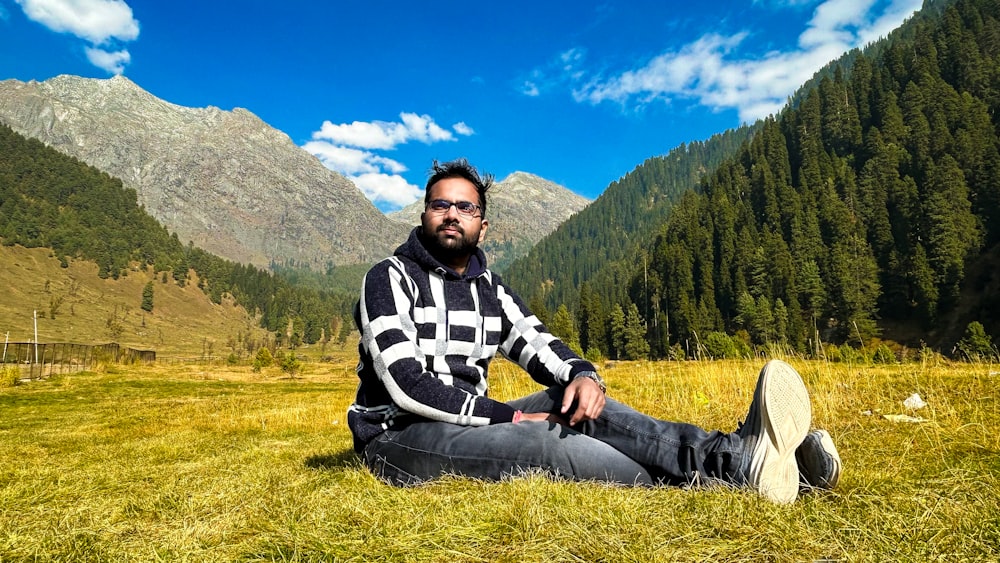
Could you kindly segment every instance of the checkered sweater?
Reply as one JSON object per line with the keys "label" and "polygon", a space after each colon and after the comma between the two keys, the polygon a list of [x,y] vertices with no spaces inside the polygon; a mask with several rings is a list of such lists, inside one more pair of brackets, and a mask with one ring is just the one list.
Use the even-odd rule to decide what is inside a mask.
{"label": "checkered sweater", "polygon": [[369,440],[390,427],[413,420],[429,419],[463,425],[485,425],[511,421],[515,411],[507,404],[488,398],[488,365],[497,352],[517,363],[542,385],[567,384],[580,372],[595,371],[594,365],[576,356],[564,343],[552,335],[497,275],[486,268],[485,255],[478,249],[463,276],[434,259],[420,241],[418,226],[392,256],[378,263],[366,274],[354,317],[360,332],[358,376],[360,380],[355,403],[348,409],[348,422],[359,451]]}

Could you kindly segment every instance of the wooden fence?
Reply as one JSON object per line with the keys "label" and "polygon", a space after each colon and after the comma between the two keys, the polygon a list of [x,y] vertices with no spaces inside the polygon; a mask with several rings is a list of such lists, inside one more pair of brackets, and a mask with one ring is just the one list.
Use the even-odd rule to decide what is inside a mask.
{"label": "wooden fence", "polygon": [[112,343],[96,345],[61,343],[5,342],[1,363],[8,365],[14,364],[20,367],[22,378],[39,379],[55,374],[70,373],[92,369],[98,362],[113,363],[153,363],[156,359],[156,352],[149,350],[139,350]]}

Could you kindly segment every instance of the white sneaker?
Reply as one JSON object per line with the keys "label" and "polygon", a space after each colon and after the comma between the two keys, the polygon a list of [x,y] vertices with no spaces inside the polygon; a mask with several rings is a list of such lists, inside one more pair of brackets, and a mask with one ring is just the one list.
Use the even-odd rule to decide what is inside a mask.
{"label": "white sneaker", "polygon": [[829,433],[821,429],[810,432],[796,451],[796,458],[799,471],[803,481],[802,485],[804,490],[817,489],[833,489],[838,483],[842,470],[842,462],[836,447]]}
{"label": "white sneaker", "polygon": [[746,477],[749,485],[771,501],[781,504],[793,503],[799,493],[799,474],[795,452],[808,433],[811,420],[811,408],[808,392],[799,374],[788,364],[779,360],[773,360],[764,365],[760,373],[752,402],[746,420],[738,432],[744,441],[749,460]]}

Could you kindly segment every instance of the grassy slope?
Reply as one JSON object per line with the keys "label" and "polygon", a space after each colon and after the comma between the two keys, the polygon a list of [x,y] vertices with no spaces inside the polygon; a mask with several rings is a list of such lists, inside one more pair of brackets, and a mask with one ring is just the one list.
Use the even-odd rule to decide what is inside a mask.
{"label": "grassy slope", "polygon": [[[48,249],[28,249],[18,246],[0,246],[0,337],[9,332],[9,340],[25,342],[33,339],[33,311],[38,310],[38,337],[40,342],[67,342],[94,344],[116,341],[123,345],[141,349],[151,349],[164,356],[202,356],[210,346],[214,355],[228,355],[227,341],[242,332],[263,333],[242,308],[225,301],[220,305],[212,304],[207,296],[192,283],[181,289],[171,278],[166,285],[154,279],[154,307],[150,314],[141,309],[143,286],[152,279],[152,272],[133,271],[118,280],[98,278],[96,264],[74,260],[64,270]],[[108,319],[115,313],[124,328],[120,337],[114,338],[107,326]],[[63,299],[53,320],[49,315],[52,299]]]}
{"label": "grassy slope", "polygon": [[[355,388],[351,345],[336,350],[334,363],[307,363],[303,376],[289,380],[274,369],[257,375],[242,367],[158,366],[64,376],[0,390],[0,449],[6,456],[0,478],[0,560],[146,560],[565,561],[784,560],[996,560],[1000,555],[1000,445],[996,366],[913,364],[877,367],[795,361],[813,394],[815,424],[828,428],[838,442],[846,467],[839,489],[831,493],[806,495],[791,507],[775,506],[750,493],[719,488],[694,492],[677,489],[637,489],[554,482],[540,476],[496,484],[454,478],[412,489],[395,489],[380,483],[358,465],[343,418]],[[655,415],[731,431],[744,415],[760,361],[749,362],[620,364],[605,370],[612,395]],[[493,375],[495,395],[507,399],[535,389],[527,377],[506,363],[497,362]],[[917,413],[925,423],[894,423],[880,415],[906,412],[901,401],[917,391],[930,405]]]}

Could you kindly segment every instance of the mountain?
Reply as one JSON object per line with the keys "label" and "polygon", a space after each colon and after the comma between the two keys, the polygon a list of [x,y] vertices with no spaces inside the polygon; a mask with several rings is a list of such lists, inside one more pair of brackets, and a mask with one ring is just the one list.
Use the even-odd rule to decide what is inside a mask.
{"label": "mountain", "polygon": [[313,268],[374,261],[388,255],[405,238],[407,229],[383,216],[348,179],[328,169],[287,137],[245,109],[189,108],[162,101],[122,76],[104,80],[62,75],[43,82],[0,81],[0,120],[16,131],[81,160],[117,178],[137,192],[140,205],[184,242],[192,241],[195,246],[232,261],[266,267],[272,262],[293,262]]}
{"label": "mountain", "polygon": [[[0,244],[6,247],[42,248],[65,274],[78,262],[91,262],[98,279],[113,280],[136,276],[157,280],[156,287],[175,286],[183,289],[194,285],[203,303],[221,304],[229,300],[251,313],[257,323],[280,340],[288,336],[292,342],[318,343],[325,336],[340,336],[348,318],[357,292],[340,293],[297,284],[283,276],[254,266],[227,261],[192,245],[183,245],[138,204],[135,190],[123,187],[119,179],[0,124]],[[5,321],[4,315],[44,308],[45,302],[29,295],[18,298],[20,289],[10,286],[15,298],[7,307],[0,307],[0,327]],[[0,254],[0,270],[17,272],[22,265],[16,257],[7,262],[9,254]],[[59,292],[52,285],[50,308],[58,310],[60,301],[74,296],[73,291]],[[61,319],[82,330],[100,331],[89,321],[70,318]],[[32,279],[58,281],[49,268],[43,268],[50,273],[34,273]],[[54,325],[47,332],[69,334]],[[100,308],[110,305],[103,296]],[[131,297],[138,299],[138,293],[131,291]]]}
{"label": "mountain", "polygon": [[[523,255],[542,238],[589,204],[589,200],[558,184],[525,172],[515,172],[493,186],[488,193],[487,217],[489,224],[487,239],[482,247],[486,253],[492,268],[502,270],[513,260]],[[410,225],[419,225],[424,202],[420,200],[400,210],[387,215],[392,219]]]}

